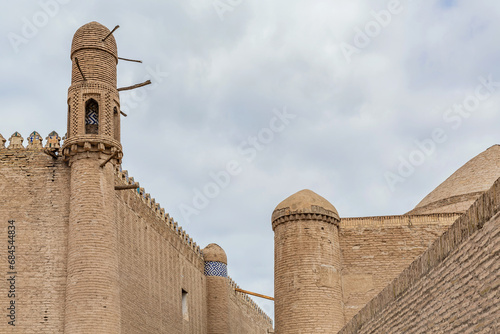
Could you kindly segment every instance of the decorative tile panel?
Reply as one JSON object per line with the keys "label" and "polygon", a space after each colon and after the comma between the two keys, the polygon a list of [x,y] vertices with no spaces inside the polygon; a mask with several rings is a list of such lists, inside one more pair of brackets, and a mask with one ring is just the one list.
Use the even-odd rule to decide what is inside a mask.
{"label": "decorative tile panel", "polygon": [[85,117],[86,124],[93,125],[97,125],[98,123],[98,115],[97,111],[93,110],[88,110],[86,114],[86,119]]}
{"label": "decorative tile panel", "polygon": [[210,276],[227,277],[227,265],[221,262],[211,261],[206,261],[205,264],[204,272],[205,276]]}

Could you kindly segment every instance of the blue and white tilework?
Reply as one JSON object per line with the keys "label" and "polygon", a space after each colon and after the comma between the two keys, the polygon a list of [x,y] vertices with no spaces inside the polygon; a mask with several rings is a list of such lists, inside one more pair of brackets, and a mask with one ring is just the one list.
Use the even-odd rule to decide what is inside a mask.
{"label": "blue and white tilework", "polygon": [[86,115],[86,120],[85,118],[86,124],[88,124],[94,125],[98,124],[98,116],[97,112],[93,110],[89,110]]}
{"label": "blue and white tilework", "polygon": [[32,132],[28,138],[28,142],[33,144],[34,141],[40,142],[42,141],[42,137],[41,136],[38,132],[34,131],[35,132]]}
{"label": "blue and white tilework", "polygon": [[204,272],[205,276],[210,276],[227,277],[227,265],[221,262],[211,261],[206,261],[205,264]]}

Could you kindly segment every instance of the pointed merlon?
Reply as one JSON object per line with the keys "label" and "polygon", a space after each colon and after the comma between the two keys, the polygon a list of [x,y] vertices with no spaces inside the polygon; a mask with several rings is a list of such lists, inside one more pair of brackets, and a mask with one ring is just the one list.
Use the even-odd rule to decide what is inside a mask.
{"label": "pointed merlon", "polygon": [[112,34],[113,34],[113,32],[117,30],[120,26],[118,24],[106,37],[102,39],[102,43],[103,42]]}
{"label": "pointed merlon", "polygon": [[131,86],[126,87],[118,88],[118,91],[123,91],[130,90],[138,88],[151,84],[151,82],[152,81],[148,80],[143,83],[138,84]]}
{"label": "pointed merlon", "polygon": [[140,60],[127,59],[127,58],[118,57],[118,59],[126,61],[141,63],[143,62]]}
{"label": "pointed merlon", "polygon": [[75,57],[75,60],[77,67],[81,74],[84,81],[86,81],[86,78],[81,68],[77,57]]}

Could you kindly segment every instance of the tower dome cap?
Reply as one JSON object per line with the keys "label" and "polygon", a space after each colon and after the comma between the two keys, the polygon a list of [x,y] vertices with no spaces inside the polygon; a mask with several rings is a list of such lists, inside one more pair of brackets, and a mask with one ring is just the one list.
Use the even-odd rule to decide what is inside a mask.
{"label": "tower dome cap", "polygon": [[273,226],[276,220],[282,217],[297,214],[318,214],[333,218],[340,222],[339,215],[335,207],[323,197],[308,189],[304,189],[292,195],[277,205],[272,215]]}
{"label": "tower dome cap", "polygon": [[82,26],[75,32],[72,43],[71,52],[71,58],[72,60],[74,55],[78,50],[87,49],[99,49],[109,53],[118,61],[118,57],[116,41],[113,34],[109,35],[111,31],[103,25],[95,21],[93,21]]}
{"label": "tower dome cap", "polygon": [[227,257],[225,251],[218,245],[214,243],[212,243],[208,245],[202,250],[205,263],[206,262],[221,262],[227,265]]}

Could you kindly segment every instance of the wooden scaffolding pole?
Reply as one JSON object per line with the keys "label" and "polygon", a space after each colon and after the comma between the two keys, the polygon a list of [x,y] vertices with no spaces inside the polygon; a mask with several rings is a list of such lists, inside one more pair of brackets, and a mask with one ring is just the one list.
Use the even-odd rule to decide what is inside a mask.
{"label": "wooden scaffolding pole", "polygon": [[272,297],[267,296],[260,294],[252,292],[237,288],[235,288],[235,291],[251,295],[262,298],[274,301],[274,298]]}

